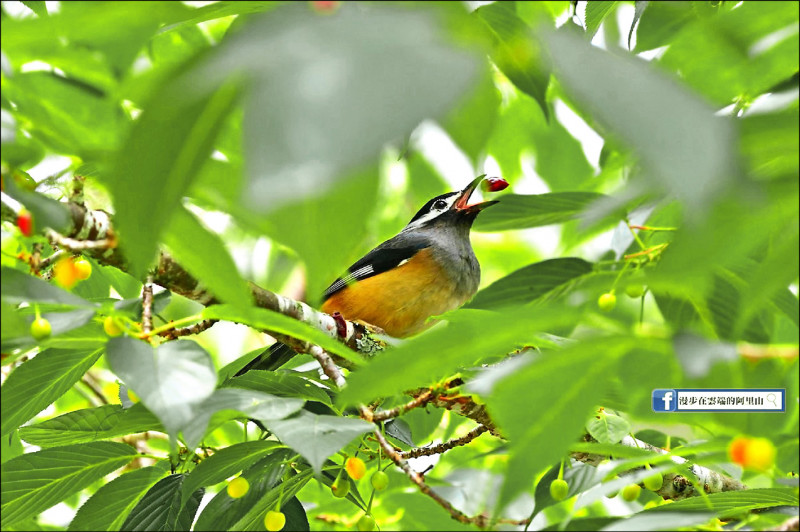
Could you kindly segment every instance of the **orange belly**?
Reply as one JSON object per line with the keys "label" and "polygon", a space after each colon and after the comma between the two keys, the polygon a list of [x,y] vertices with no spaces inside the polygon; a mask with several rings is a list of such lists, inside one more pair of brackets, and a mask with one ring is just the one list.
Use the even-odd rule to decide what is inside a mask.
{"label": "orange belly", "polygon": [[381,327],[390,335],[396,337],[406,337],[430,327],[435,321],[427,318],[454,309],[463,304],[465,300],[455,298],[452,282],[431,258],[429,249],[423,249],[401,266],[371,277],[356,282],[329,297],[320,308],[329,315],[338,310],[346,320],[360,320]]}

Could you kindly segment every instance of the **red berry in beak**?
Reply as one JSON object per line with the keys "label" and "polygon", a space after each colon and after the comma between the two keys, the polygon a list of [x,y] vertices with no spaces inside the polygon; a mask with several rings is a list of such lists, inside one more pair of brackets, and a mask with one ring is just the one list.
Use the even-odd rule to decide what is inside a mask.
{"label": "red berry in beak", "polygon": [[489,177],[484,179],[482,183],[482,187],[483,191],[488,192],[496,192],[501,191],[507,188],[509,184],[505,179],[498,177]]}

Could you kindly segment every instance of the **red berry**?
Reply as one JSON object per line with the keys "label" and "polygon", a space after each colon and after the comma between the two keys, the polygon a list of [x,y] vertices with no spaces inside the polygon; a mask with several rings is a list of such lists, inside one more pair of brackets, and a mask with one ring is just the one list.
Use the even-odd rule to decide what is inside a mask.
{"label": "red berry", "polygon": [[33,218],[31,213],[27,209],[23,208],[19,211],[17,218],[17,225],[20,230],[24,236],[29,237],[33,234]]}
{"label": "red berry", "polygon": [[311,4],[314,10],[318,12],[332,12],[338,9],[341,3],[340,1],[334,0],[312,0]]}
{"label": "red berry", "polygon": [[482,182],[482,187],[484,191],[492,192],[496,192],[501,191],[507,188],[509,184],[505,179],[497,177],[487,177]]}

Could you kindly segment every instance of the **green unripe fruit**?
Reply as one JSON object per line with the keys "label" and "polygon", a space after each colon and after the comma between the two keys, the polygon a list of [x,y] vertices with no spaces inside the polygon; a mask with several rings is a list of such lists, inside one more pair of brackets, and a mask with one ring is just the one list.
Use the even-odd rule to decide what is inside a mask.
{"label": "green unripe fruit", "polygon": [[342,478],[340,477],[335,480],[331,487],[332,494],[338,498],[343,498],[347,496],[349,492],[349,480],[346,478]]}
{"label": "green unripe fruit", "polygon": [[598,305],[600,309],[605,312],[609,312],[615,308],[616,304],[616,298],[615,293],[609,292],[601,295],[598,299]]}
{"label": "green unripe fruit", "polygon": [[370,515],[366,514],[361,517],[357,523],[357,529],[362,532],[368,532],[374,530],[375,526],[375,519]]}
{"label": "green unripe fruit", "polygon": [[46,319],[41,317],[36,319],[31,323],[30,330],[31,335],[37,340],[42,340],[48,338],[51,334],[52,330],[50,322]]}
{"label": "green unripe fruit", "polygon": [[646,489],[652,491],[656,491],[660,490],[663,484],[663,477],[660,473],[656,473],[644,479],[643,483]]}
{"label": "green unripe fruit", "polygon": [[549,489],[550,494],[554,500],[559,501],[566,499],[569,489],[569,485],[565,480],[561,479],[556,479],[551,482]]}
{"label": "green unripe fruit", "polygon": [[381,491],[387,488],[389,484],[389,477],[384,471],[378,470],[373,473],[371,477],[371,483],[374,489],[378,491]]}
{"label": "green unripe fruit", "polygon": [[641,492],[641,487],[637,484],[632,484],[625,487],[622,491],[622,495],[623,499],[629,502],[635,501],[639,496]]}
{"label": "green unripe fruit", "polygon": [[281,530],[285,526],[286,518],[284,514],[279,511],[275,511],[271,510],[266,513],[264,520],[265,527],[267,531],[274,532]]}
{"label": "green unripe fruit", "polygon": [[645,289],[644,285],[637,283],[634,283],[626,285],[625,292],[628,297],[636,299],[641,297],[644,293]]}

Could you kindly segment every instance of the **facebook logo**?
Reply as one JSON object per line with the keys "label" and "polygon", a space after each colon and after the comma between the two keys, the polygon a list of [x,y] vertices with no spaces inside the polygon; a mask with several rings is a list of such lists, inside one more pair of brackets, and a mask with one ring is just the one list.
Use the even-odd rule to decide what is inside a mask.
{"label": "facebook logo", "polygon": [[673,389],[654,389],[652,393],[652,408],[654,412],[672,412],[677,410],[677,392]]}

